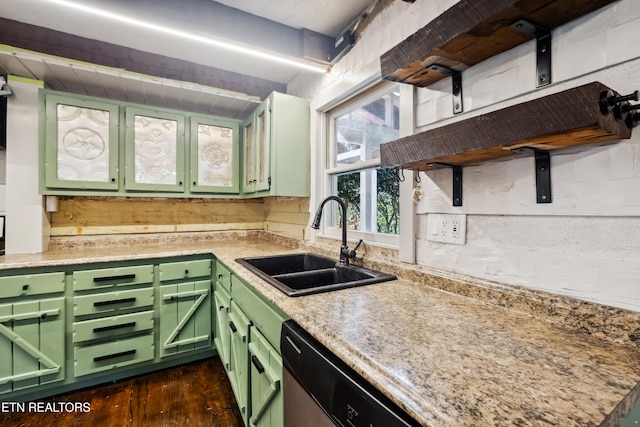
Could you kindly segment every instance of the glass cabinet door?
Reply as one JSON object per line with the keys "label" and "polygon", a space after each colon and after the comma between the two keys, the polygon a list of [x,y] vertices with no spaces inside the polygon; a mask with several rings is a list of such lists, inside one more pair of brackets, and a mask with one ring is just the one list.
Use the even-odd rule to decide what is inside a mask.
{"label": "glass cabinet door", "polygon": [[268,99],[260,108],[256,110],[256,138],[255,167],[255,191],[269,190],[271,182],[270,165],[270,112],[270,100]]}
{"label": "glass cabinet door", "polygon": [[254,186],[255,182],[254,178],[255,174],[254,165],[254,155],[255,147],[254,143],[255,139],[254,130],[255,125],[254,120],[255,115],[251,115],[249,121],[243,125],[244,155],[244,167],[242,189],[245,193],[254,191]]}
{"label": "glass cabinet door", "polygon": [[191,118],[190,173],[190,190],[194,192],[239,193],[239,122],[195,116]]}
{"label": "glass cabinet door", "polygon": [[126,172],[125,189],[130,190],[182,192],[184,187],[184,116],[176,114],[130,107],[126,109]]}
{"label": "glass cabinet door", "polygon": [[117,190],[119,185],[118,172],[118,105],[77,98],[50,94],[45,97],[45,130],[45,185],[50,188],[60,188]]}
{"label": "glass cabinet door", "polygon": [[251,193],[270,189],[270,101],[268,98],[261,106],[257,108],[243,126],[244,146],[244,176],[242,188],[244,193]]}

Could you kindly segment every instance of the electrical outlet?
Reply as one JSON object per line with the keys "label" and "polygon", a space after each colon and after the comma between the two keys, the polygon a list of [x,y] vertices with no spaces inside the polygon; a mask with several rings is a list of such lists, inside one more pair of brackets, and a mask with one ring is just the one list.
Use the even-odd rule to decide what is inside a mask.
{"label": "electrical outlet", "polygon": [[428,219],[427,230],[429,230],[427,237],[427,240],[437,242],[464,245],[466,240],[466,215],[462,214],[429,214]]}

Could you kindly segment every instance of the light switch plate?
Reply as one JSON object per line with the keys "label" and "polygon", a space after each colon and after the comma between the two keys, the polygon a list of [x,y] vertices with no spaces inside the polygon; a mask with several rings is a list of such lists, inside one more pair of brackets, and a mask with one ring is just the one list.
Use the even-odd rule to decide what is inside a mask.
{"label": "light switch plate", "polygon": [[427,240],[430,241],[454,244],[464,245],[466,241],[466,214],[428,214],[427,235]]}

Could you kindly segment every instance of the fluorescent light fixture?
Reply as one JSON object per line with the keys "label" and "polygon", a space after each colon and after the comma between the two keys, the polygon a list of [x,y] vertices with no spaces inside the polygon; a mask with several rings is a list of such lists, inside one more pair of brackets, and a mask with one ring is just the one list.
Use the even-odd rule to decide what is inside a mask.
{"label": "fluorescent light fixture", "polygon": [[270,53],[266,51],[253,48],[210,37],[202,36],[132,18],[119,14],[110,12],[97,8],[76,3],[72,1],[64,0],[46,0],[49,2],[91,14],[103,17],[142,28],[159,32],[180,38],[218,47],[231,51],[295,67],[302,69],[319,73],[326,73],[328,70],[328,66],[318,65],[299,59],[287,56]]}

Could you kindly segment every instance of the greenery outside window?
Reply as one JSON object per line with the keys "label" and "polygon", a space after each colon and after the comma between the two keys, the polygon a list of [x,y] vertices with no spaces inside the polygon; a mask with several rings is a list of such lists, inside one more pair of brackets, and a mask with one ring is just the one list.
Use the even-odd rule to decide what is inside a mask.
{"label": "greenery outside window", "polygon": [[[389,83],[381,85],[345,102],[328,112],[328,124],[327,159],[325,171],[325,196],[336,195],[347,202],[347,212],[346,219],[350,238],[361,238],[365,241],[397,246],[399,230],[399,184],[396,170],[380,168],[380,144],[399,138],[399,94],[398,85]],[[343,219],[339,210],[333,205],[327,205],[327,222],[324,230],[324,234],[337,236]]]}

